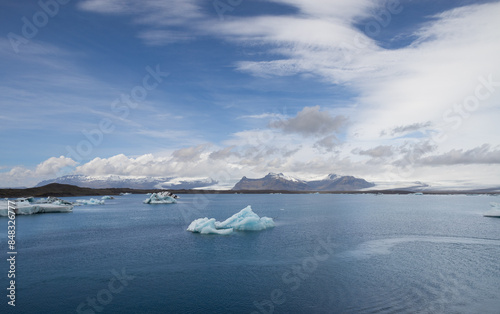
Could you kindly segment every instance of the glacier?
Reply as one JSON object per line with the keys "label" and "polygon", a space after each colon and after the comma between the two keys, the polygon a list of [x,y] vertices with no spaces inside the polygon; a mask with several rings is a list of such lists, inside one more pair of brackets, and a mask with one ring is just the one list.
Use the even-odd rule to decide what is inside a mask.
{"label": "glacier", "polygon": [[89,200],[84,199],[76,200],[75,206],[76,205],[104,205],[106,201],[92,198]]}
{"label": "glacier", "polygon": [[260,217],[255,213],[253,211],[250,205],[235,214],[221,222],[215,220],[215,218],[200,218],[195,220],[188,226],[187,231],[190,231],[194,233],[209,234],[219,234],[226,235],[231,234],[234,230],[243,231],[255,231],[266,230],[264,229],[275,227],[275,224],[272,218],[266,217]]}
{"label": "glacier", "polygon": [[153,193],[149,196],[150,197],[142,202],[145,204],[168,204],[177,203],[177,200],[172,196],[176,196],[175,195],[169,192],[160,192],[158,193]]}

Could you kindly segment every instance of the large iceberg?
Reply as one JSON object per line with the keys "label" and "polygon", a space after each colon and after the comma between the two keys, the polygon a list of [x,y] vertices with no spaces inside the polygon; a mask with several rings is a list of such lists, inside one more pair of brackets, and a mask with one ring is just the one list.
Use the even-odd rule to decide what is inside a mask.
{"label": "large iceberg", "polygon": [[222,222],[217,221],[213,218],[202,218],[195,220],[188,226],[187,231],[204,234],[221,234],[225,235],[233,232],[233,230],[246,231],[257,231],[271,228],[275,226],[273,219],[268,217],[260,217],[255,213],[252,210],[250,205]]}
{"label": "large iceberg", "polygon": [[[42,200],[35,202],[33,198],[19,198],[11,202],[13,202],[14,211],[16,215],[27,215],[41,213],[61,213],[72,212],[73,206],[68,202],[59,199],[53,198],[42,199]],[[7,200],[0,202],[0,216],[8,216],[8,204]]]}
{"label": "large iceberg", "polygon": [[152,193],[149,197],[149,198],[143,201],[143,203],[148,204],[166,204],[177,203],[177,201],[173,196],[175,195],[169,192],[160,192],[158,193]]}
{"label": "large iceberg", "polygon": [[104,205],[106,201],[92,198],[89,200],[84,199],[76,200],[76,205]]}

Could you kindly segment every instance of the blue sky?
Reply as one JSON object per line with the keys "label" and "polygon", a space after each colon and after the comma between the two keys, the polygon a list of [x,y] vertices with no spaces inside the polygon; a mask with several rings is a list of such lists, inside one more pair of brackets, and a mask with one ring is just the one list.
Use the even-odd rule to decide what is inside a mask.
{"label": "blue sky", "polygon": [[[233,183],[242,176],[257,177],[272,171],[303,177],[319,177],[332,173],[354,175],[378,182],[422,181],[438,186],[498,185],[500,157],[499,125],[500,111],[500,32],[500,3],[496,1],[353,1],[297,0],[254,1],[149,0],[140,2],[124,0],[45,1],[2,1],[0,15],[3,36],[0,40],[1,136],[0,187],[31,186],[42,180],[68,174],[141,176],[212,177],[223,183]],[[165,73],[156,81],[151,71]],[[112,131],[102,134],[102,122]],[[127,104],[122,97],[130,97],[133,101]]]}

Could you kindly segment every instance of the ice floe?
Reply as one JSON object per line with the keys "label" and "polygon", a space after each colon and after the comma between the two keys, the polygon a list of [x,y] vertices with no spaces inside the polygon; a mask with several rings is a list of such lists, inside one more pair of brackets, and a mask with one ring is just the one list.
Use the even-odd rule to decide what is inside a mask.
{"label": "ice floe", "polygon": [[175,195],[169,192],[161,192],[157,193],[152,193],[149,197],[149,198],[143,201],[143,203],[148,204],[166,204],[177,203],[177,200],[173,197],[175,197]]}
{"label": "ice floe", "polygon": [[217,221],[213,218],[202,218],[194,220],[188,227],[187,230],[195,233],[208,234],[221,234],[225,235],[233,232],[233,230],[246,231],[257,231],[271,228],[275,226],[273,219],[268,217],[260,217],[255,213],[253,211],[250,205],[222,222]]}
{"label": "ice floe", "polygon": [[84,199],[76,200],[75,206],[76,205],[104,205],[106,201],[92,198],[89,200]]}
{"label": "ice floe", "polygon": [[491,210],[483,214],[483,216],[488,217],[493,217],[500,218],[500,203],[492,202],[490,202]]}

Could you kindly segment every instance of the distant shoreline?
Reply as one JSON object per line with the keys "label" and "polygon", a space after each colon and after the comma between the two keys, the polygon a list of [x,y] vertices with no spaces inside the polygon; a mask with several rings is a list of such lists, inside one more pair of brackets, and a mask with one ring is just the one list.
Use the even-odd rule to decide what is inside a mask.
{"label": "distant shoreline", "polygon": [[[53,183],[44,186],[38,187],[19,189],[0,189],[0,198],[13,198],[33,196],[34,197],[46,197],[50,196],[61,197],[86,196],[120,195],[120,193],[144,194],[162,191],[166,189],[141,189],[119,188],[103,188],[97,189],[81,187],[64,184]],[[171,189],[170,191],[176,194],[311,194],[315,193],[324,194],[407,194],[422,193],[426,195],[443,195],[472,194],[477,195],[481,194],[496,195],[500,195],[500,191],[489,189],[465,190],[427,190],[423,191],[403,189],[371,190],[343,191],[302,191],[258,190],[197,190],[183,189],[179,190]]]}

